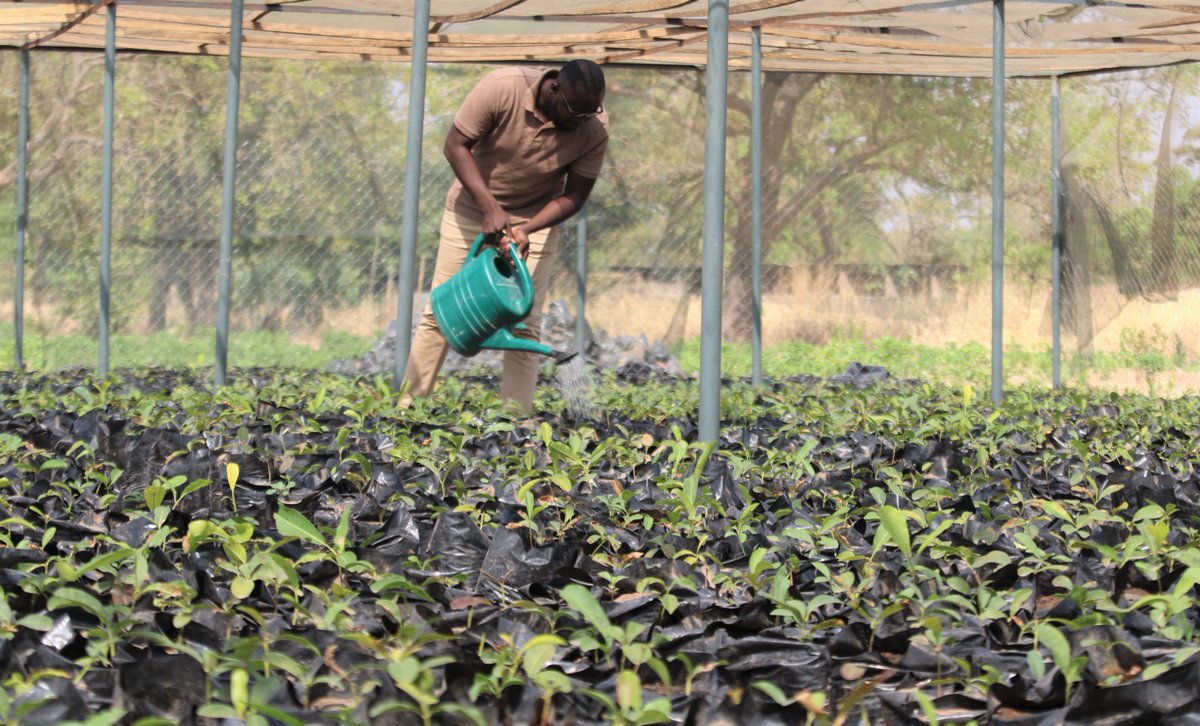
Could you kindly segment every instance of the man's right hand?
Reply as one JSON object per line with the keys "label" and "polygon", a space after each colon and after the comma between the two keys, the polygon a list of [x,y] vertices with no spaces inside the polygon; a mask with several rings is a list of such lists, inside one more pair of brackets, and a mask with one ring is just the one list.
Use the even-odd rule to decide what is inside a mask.
{"label": "man's right hand", "polygon": [[482,230],[485,235],[493,235],[506,232],[510,225],[510,221],[506,212],[497,204],[495,207],[487,210],[484,217]]}

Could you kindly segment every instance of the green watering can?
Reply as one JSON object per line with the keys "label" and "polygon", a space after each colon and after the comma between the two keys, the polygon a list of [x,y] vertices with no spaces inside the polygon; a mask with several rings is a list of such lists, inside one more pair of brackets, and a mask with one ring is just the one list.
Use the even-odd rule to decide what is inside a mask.
{"label": "green watering can", "polygon": [[485,349],[522,350],[552,356],[560,363],[574,357],[576,353],[560,353],[543,344],[515,336],[510,329],[525,327],[520,322],[530,313],[534,299],[533,283],[525,262],[520,258],[516,245],[512,243],[504,252],[493,246],[482,248],[487,236],[480,234],[474,241],[461,270],[448,280],[434,288],[431,295],[432,310],[443,335],[451,348],[461,355],[471,357]]}

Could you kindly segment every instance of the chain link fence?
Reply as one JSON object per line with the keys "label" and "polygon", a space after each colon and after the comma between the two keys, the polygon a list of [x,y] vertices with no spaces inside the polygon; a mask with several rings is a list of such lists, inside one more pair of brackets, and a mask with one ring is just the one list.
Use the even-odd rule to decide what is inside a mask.
{"label": "chain link fence", "polygon": [[[990,81],[767,73],[764,79],[764,343],[891,337],[932,345],[989,343],[991,331]],[[395,315],[407,109],[407,66],[245,60],[237,158],[230,365],[319,365],[366,351]],[[1200,342],[1190,323],[1200,262],[1197,204],[1199,76],[1193,66],[1065,79],[1062,83],[1064,214],[1064,344],[1084,364],[1098,349],[1162,348],[1182,362],[1195,359]],[[213,363],[226,74],[220,59],[122,55],[118,60],[114,198],[111,365],[205,365]],[[699,336],[704,134],[703,72],[608,69],[612,140],[607,165],[587,207],[587,318],[594,330],[676,344]],[[25,300],[26,365],[42,369],[97,365],[102,63],[90,55],[38,53],[32,55],[30,185]],[[1011,80],[1007,85],[1005,341],[1039,351],[1050,346],[1051,204],[1051,86],[1046,80]],[[749,79],[737,73],[730,76],[724,333],[734,341],[750,336]],[[433,66],[425,115],[416,310],[427,292],[444,195],[453,177],[439,149],[458,103],[484,69]],[[0,54],[1,171],[15,163],[17,54]],[[574,306],[577,223],[571,220],[550,297]],[[0,176],[0,223],[13,230],[15,187]],[[0,276],[0,305],[12,313],[12,272]],[[13,234],[3,234],[0,251],[13,259]]]}

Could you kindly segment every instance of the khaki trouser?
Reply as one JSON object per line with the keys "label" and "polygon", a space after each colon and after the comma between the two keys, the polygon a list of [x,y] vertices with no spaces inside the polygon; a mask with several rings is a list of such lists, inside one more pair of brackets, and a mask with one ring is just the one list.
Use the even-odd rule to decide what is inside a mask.
{"label": "khaki trouser", "polygon": [[[427,302],[415,331],[404,377],[409,397],[427,397],[433,390],[437,376],[444,362],[449,346],[442,335],[432,311],[431,303]],[[527,329],[514,331],[517,336],[539,341],[542,310],[560,237],[558,225],[530,235],[530,250],[526,261],[535,287],[535,298],[530,314],[524,321]],[[432,286],[437,286],[457,273],[462,267],[472,243],[481,230],[481,220],[448,211],[444,212]],[[501,398],[516,404],[526,413],[531,410],[541,356],[533,352],[505,350],[504,354],[500,392]],[[513,219],[514,227],[525,220]]]}

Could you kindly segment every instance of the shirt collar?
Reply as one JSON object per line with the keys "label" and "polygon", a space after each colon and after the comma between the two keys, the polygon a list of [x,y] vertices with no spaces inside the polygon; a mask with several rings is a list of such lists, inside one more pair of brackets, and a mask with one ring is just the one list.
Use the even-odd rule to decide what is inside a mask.
{"label": "shirt collar", "polygon": [[548,69],[539,75],[536,81],[530,88],[526,95],[525,105],[525,109],[532,114],[544,124],[553,122],[537,109],[537,96],[543,83],[549,78],[556,78],[558,74],[557,69]]}

